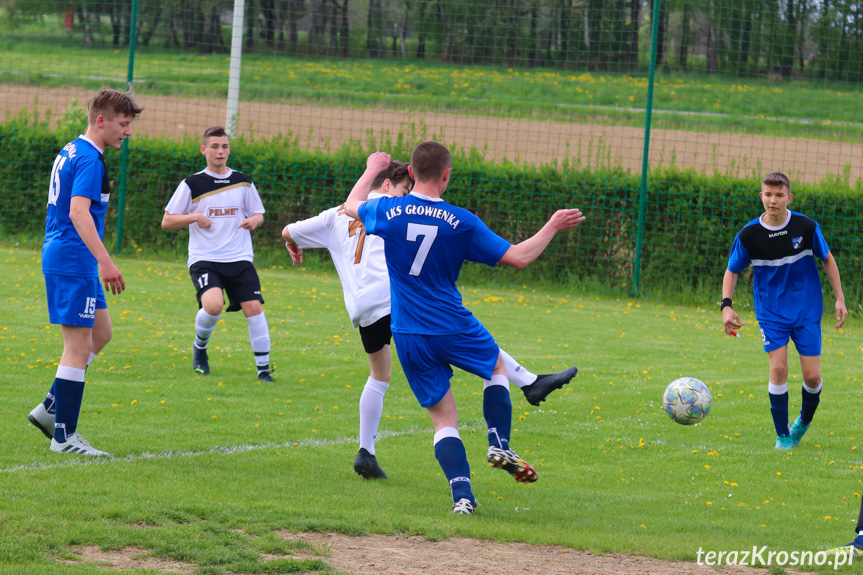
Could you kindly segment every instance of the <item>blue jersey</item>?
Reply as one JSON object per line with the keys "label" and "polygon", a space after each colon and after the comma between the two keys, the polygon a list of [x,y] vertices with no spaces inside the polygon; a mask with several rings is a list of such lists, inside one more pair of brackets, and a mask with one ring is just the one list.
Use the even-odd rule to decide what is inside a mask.
{"label": "blue jersey", "polygon": [[83,196],[91,200],[89,210],[101,239],[104,235],[104,223],[110,192],[110,188],[101,150],[92,141],[82,135],[63,148],[54,161],[49,187],[47,213],[42,256],[43,273],[84,277],[98,277],[98,265],[96,259],[82,240],[70,219],[70,205],[72,196]]}
{"label": "blue jersey", "polygon": [[777,323],[789,326],[800,326],[820,321],[823,314],[823,301],[821,283],[815,257],[825,261],[829,253],[829,248],[817,222],[801,214],[791,211],[785,223],[779,227],[768,226],[758,218],[748,223],[737,235],[733,244],[728,264],[728,270],[737,274],[751,264],[754,272],[754,299],[756,316],[759,321]]}
{"label": "blue jersey", "polygon": [[442,200],[412,193],[403,197],[382,197],[363,203],[358,211],[367,233],[382,237],[385,241],[385,255],[390,279],[393,333],[436,335],[458,333],[476,321],[470,311],[465,308],[456,284],[461,268],[466,260],[494,266],[512,245],[494,233],[476,216],[467,210],[449,204]]}

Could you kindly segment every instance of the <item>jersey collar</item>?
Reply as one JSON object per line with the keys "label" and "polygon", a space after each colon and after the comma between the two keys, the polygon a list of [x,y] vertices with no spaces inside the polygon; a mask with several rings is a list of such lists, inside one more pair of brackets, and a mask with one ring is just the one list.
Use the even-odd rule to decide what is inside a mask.
{"label": "jersey collar", "polygon": [[104,154],[104,150],[98,146],[90,139],[85,135],[80,135],[79,138],[87,142],[95,148],[99,153],[100,154]]}
{"label": "jersey collar", "polygon": [[787,218],[781,225],[777,226],[773,226],[766,224],[762,218],[765,213],[760,216],[758,220],[761,225],[765,228],[769,230],[774,231],[780,230],[787,226],[791,218],[792,214],[791,210],[788,210]]}
{"label": "jersey collar", "polygon": [[440,202],[444,200],[441,198],[437,198],[431,197],[411,190],[410,195],[411,195],[424,200],[426,201],[435,202]]}

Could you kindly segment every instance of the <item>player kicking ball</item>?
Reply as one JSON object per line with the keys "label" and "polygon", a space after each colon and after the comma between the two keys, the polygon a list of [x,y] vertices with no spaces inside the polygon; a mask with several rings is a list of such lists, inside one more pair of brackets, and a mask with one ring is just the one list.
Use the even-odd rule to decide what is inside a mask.
{"label": "player kicking ball", "polygon": [[[821,372],[821,320],[824,313],[821,284],[816,258],[821,261],[835,296],[836,330],[843,326],[848,315],[837,265],[817,222],[788,208],[793,198],[791,184],[786,175],[777,172],[769,175],[762,181],[760,196],[765,211],[760,217],[748,223],[737,235],[734,241],[723,281],[721,308],[725,332],[733,336],[744,324],[733,308],[732,299],[740,272],[751,264],[754,271],[754,297],[756,317],[759,323],[764,351],[768,354],[770,369],[768,389],[773,421],[777,436],[775,449],[790,450],[798,445],[810,426],[819,403],[823,383]],[[793,341],[800,357],[803,380],[801,412],[789,429],[788,388],[788,339]]]}
{"label": "player kicking ball", "polygon": [[85,134],[66,144],[54,161],[50,179],[42,260],[50,322],[61,326],[63,350],[52,386],[45,400],[30,412],[28,420],[52,441],[50,447],[53,452],[94,456],[110,456],[106,452],[93,448],[77,431],[87,368],[112,337],[112,325],[104,290],[120,295],[125,289],[124,277],[112,260],[103,243],[105,218],[111,191],[103,154],[105,147],[119,148],[132,131],[132,123],[142,111],[131,94],[110,90],[103,90],[90,100],[88,108],[88,125]]}
{"label": "player kicking ball", "polygon": [[[392,373],[390,284],[384,253],[384,241],[379,237],[366,234],[362,223],[346,214],[342,205],[328,209],[314,217],[287,225],[282,234],[295,267],[302,262],[302,249],[325,248],[330,252],[343,288],[345,305],[354,328],[358,328],[371,371],[359,400],[360,427],[358,452],[354,462],[354,471],[365,479],[383,479],[387,477],[376,458],[375,444],[383,409],[383,399],[388,389]],[[534,375],[501,349],[509,381],[517,384],[532,405],[539,405],[550,393],[568,383],[577,373],[577,368],[571,367],[557,374]],[[371,183],[369,198],[405,196],[410,192],[414,183],[404,162],[391,161],[388,167],[379,172]]]}
{"label": "player kicking ball", "polygon": [[434,451],[451,489],[453,513],[472,514],[476,507],[465,448],[458,431],[458,414],[450,383],[453,365],[483,378],[483,412],[488,428],[487,462],[493,467],[505,470],[522,483],[537,480],[537,472],[510,447],[512,408],[505,365],[498,345],[488,331],[464,306],[456,282],[464,262],[468,260],[493,266],[499,263],[521,269],[538,257],[557,233],[574,228],[585,219],[580,210],[558,210],[538,233],[515,246],[496,235],[473,213],[443,201],[441,197],[448,187],[451,173],[451,156],[446,147],[435,141],[424,141],[412,151],[409,172],[416,182],[412,193],[402,197],[383,197],[367,200],[374,177],[390,165],[390,155],[378,151],[368,158],[366,170],[352,190],[345,205],[345,213],[363,222],[367,234],[382,236],[391,289],[391,328],[399,359],[408,381],[420,404],[427,409],[434,427]]}
{"label": "player kicking ball", "polygon": [[266,317],[263,311],[260,280],[253,263],[254,257],[251,233],[263,223],[264,208],[255,185],[247,175],[227,167],[231,149],[229,136],[222,127],[210,127],[204,132],[200,152],[206,158],[207,168],[182,180],[166,207],[161,226],[166,230],[189,228],[188,266],[192,282],[196,290],[199,307],[195,320],[195,339],[193,345],[193,368],[196,373],[207,376],[210,371],[207,346],[225,305],[223,289],[230,301],[227,312],[242,310],[247,320],[249,336],[257,370],[257,378],[264,382],[272,382],[269,360],[271,342]]}

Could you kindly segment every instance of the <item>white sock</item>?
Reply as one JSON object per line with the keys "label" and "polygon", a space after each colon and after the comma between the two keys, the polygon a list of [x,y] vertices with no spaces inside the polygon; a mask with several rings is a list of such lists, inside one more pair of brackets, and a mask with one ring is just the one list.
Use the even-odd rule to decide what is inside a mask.
{"label": "white sock", "polygon": [[196,315],[195,324],[196,337],[195,344],[200,350],[206,348],[208,341],[218,322],[221,314],[215,315],[210,315],[201,307]]}
{"label": "white sock", "polygon": [[261,314],[247,318],[250,343],[255,356],[255,360],[258,371],[269,370],[269,357],[271,341],[269,335],[268,327],[265,314]]}
{"label": "white sock", "polygon": [[776,395],[780,395],[784,394],[788,392],[788,388],[787,383],[780,385],[773,384],[772,382],[768,382],[768,390],[769,394]]}
{"label": "white sock", "polygon": [[97,354],[91,352],[89,355],[87,363],[87,367],[91,366],[90,365],[94,360],[97,356]]}
{"label": "white sock", "polygon": [[369,377],[364,387],[359,403],[360,426],[359,439],[360,448],[366,449],[370,454],[375,455],[375,443],[383,408],[383,398],[389,386],[387,382],[382,382]]}
{"label": "white sock", "polygon": [[521,388],[531,384],[537,379],[537,375],[532,373],[519,363],[506,352],[502,349],[499,349],[506,368],[506,375],[509,381]]}

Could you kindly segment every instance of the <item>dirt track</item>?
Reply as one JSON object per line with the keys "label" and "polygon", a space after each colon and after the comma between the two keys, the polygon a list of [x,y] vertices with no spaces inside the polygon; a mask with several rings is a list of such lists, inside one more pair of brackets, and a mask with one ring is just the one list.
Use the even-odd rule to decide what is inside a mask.
{"label": "dirt track", "polygon": [[[347,139],[367,140],[369,132],[410,133],[410,125],[425,125],[425,136],[437,136],[447,143],[484,150],[486,158],[494,160],[508,159],[534,164],[548,163],[550,158],[592,165],[615,164],[637,173],[641,170],[643,150],[643,129],[527,120],[514,120],[420,112],[393,112],[381,109],[363,110],[242,102],[239,111],[239,131],[262,136],[293,133],[302,148],[336,149]],[[744,175],[778,170],[786,172],[795,180],[812,182],[842,171],[846,164],[851,165],[851,181],[863,177],[863,145],[800,139],[678,131],[654,129],[651,133],[650,156],[651,166],[674,164],[706,171]],[[210,125],[225,125],[225,100],[192,100],[174,97],[150,96],[140,94],[139,101],[146,109],[136,125],[137,132],[178,138],[185,134],[197,135]],[[78,89],[48,89],[3,84],[0,88],[0,109],[16,112],[23,107],[32,108],[38,96],[38,110],[53,109],[55,118],[77,97],[83,106],[90,92]]]}

